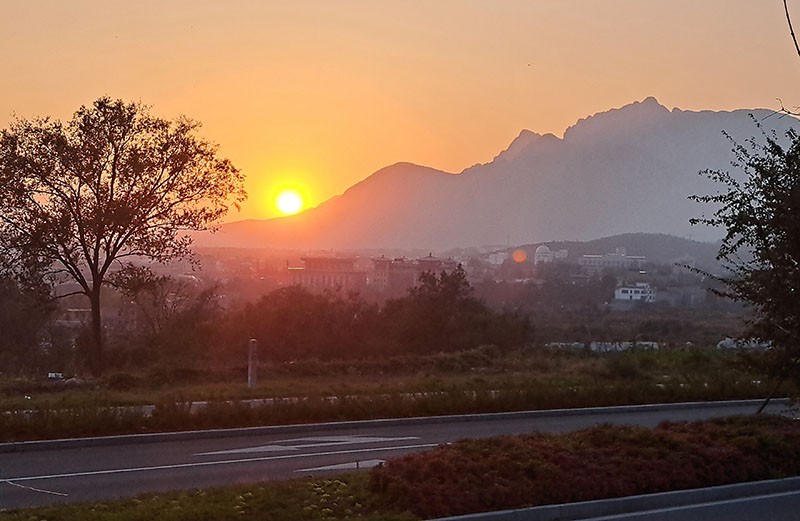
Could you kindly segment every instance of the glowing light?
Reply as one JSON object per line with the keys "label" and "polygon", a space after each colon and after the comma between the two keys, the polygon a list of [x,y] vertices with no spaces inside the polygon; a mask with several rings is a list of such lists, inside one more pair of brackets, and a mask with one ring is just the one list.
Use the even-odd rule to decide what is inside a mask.
{"label": "glowing light", "polygon": [[527,259],[527,255],[525,251],[521,249],[516,249],[512,254],[512,258],[514,262],[518,263],[522,263],[526,261]]}
{"label": "glowing light", "polygon": [[280,192],[277,197],[275,202],[279,211],[285,215],[289,215],[297,213],[303,209],[303,199],[299,192],[295,190],[288,189]]}

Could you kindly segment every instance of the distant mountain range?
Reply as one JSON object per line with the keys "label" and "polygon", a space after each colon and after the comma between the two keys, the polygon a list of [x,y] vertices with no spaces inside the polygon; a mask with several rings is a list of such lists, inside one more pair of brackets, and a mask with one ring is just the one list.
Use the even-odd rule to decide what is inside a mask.
{"label": "distant mountain range", "polygon": [[697,173],[704,169],[730,169],[733,144],[722,134],[725,130],[738,144],[761,132],[754,121],[782,136],[791,125],[800,128],[795,118],[774,116],[773,111],[760,109],[725,112],[669,110],[651,98],[579,120],[560,137],[525,130],[490,163],[476,165],[456,174],[403,162],[382,169],[317,207],[294,216],[265,220],[247,220],[225,224],[217,234],[196,236],[198,246],[359,249],[393,248],[442,250],[452,248],[496,244],[520,244],[559,240],[584,240],[610,235],[635,232],[661,233],[712,241],[723,235],[720,230],[690,227],[687,220],[708,210],[686,198],[691,194],[713,193],[718,187]]}

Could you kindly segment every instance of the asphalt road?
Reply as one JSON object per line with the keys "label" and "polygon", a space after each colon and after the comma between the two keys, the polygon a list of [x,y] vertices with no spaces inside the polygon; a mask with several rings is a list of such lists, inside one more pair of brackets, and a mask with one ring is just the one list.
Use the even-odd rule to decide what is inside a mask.
{"label": "asphalt road", "polygon": [[[660,406],[566,411],[554,413],[509,414],[336,424],[308,425],[301,428],[277,429],[269,433],[243,435],[234,431],[225,436],[145,442],[133,437],[102,446],[62,447],[48,445],[0,454],[0,510],[58,503],[90,501],[132,496],[143,493],[282,479],[372,466],[383,460],[411,452],[427,450],[440,444],[462,439],[536,431],[555,432],[570,431],[602,423],[654,426],[665,420],[695,420],[713,417],[754,413],[756,405],[718,403],[664,408]],[[771,409],[777,413],[783,406],[776,404]]]}

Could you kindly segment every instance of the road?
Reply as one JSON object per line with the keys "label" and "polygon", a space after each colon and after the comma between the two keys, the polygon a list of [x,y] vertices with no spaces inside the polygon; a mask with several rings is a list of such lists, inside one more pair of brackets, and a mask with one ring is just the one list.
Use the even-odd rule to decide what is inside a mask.
{"label": "road", "polygon": [[[0,453],[0,510],[58,503],[90,501],[132,496],[143,493],[282,479],[373,466],[382,460],[464,438],[475,438],[535,431],[550,432],[570,431],[602,423],[627,424],[651,427],[665,420],[696,420],[722,416],[753,413],[758,405],[722,403],[679,406],[622,407],[567,411],[443,417],[439,418],[309,425],[244,436],[236,430],[225,436],[143,442],[135,437],[127,437],[112,444],[94,446],[25,448],[21,451]],[[775,403],[771,410],[777,412],[784,407]]]}

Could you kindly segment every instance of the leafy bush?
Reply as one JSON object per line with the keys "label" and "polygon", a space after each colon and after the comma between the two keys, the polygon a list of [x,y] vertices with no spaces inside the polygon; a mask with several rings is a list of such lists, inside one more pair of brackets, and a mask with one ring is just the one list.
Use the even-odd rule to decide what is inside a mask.
{"label": "leafy bush", "polygon": [[105,378],[105,382],[109,389],[117,391],[125,391],[137,388],[141,385],[140,379],[128,373],[115,373]]}
{"label": "leafy bush", "polygon": [[406,508],[424,518],[456,515],[475,512],[626,496],[789,476],[800,474],[800,427],[794,421],[780,417],[761,416],[724,419],[690,423],[665,423],[655,429],[604,425],[564,435],[535,434],[463,441],[395,459],[371,471],[371,484],[376,492],[388,495],[399,508]]}

